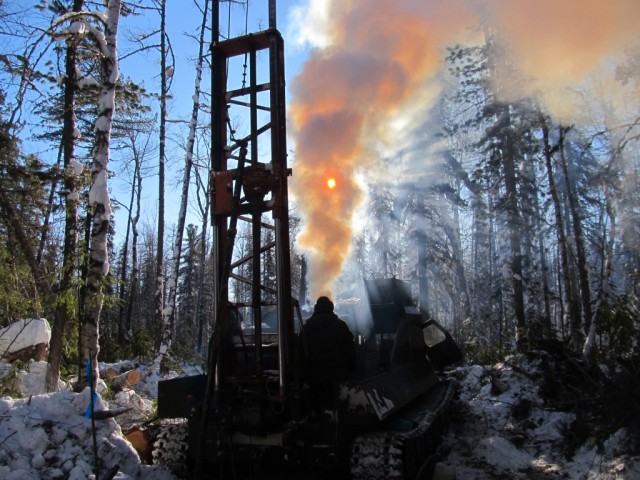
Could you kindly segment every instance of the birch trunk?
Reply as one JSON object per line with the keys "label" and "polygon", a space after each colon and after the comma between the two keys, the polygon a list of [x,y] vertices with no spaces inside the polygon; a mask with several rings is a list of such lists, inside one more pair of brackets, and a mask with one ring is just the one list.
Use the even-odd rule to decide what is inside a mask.
{"label": "birch trunk", "polygon": [[89,267],[86,280],[86,303],[82,315],[80,339],[81,352],[80,385],[87,384],[86,369],[82,367],[90,361],[91,371],[91,380],[94,388],[98,378],[99,326],[104,297],[103,286],[109,269],[108,246],[108,235],[111,216],[111,206],[107,180],[110,154],[111,131],[115,106],[115,96],[118,77],[117,36],[121,5],[121,0],[109,0],[104,27],[104,34],[98,30],[91,31],[101,52],[101,88],[94,146],[92,152],[92,165],[91,169],[92,185],[89,194],[89,200],[92,216],[91,245],[89,249]]}
{"label": "birch trunk", "polygon": [[208,14],[208,1],[205,1],[199,39],[199,50],[197,64],[192,113],[190,123],[185,158],[184,175],[178,221],[172,254],[171,275],[169,281],[168,297],[163,314],[163,326],[170,326],[169,330],[173,330],[175,315],[176,294],[181,255],[183,237],[187,210],[195,141],[200,105],[202,70],[204,59],[204,39]]}

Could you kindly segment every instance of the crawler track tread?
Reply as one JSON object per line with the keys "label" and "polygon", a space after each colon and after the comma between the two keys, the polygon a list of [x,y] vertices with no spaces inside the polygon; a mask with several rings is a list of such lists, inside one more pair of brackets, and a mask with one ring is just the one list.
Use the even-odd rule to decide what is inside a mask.
{"label": "crawler track tread", "polygon": [[407,431],[377,431],[364,433],[356,438],[352,445],[350,464],[352,480],[413,480],[425,460],[436,448],[443,429],[443,416],[451,403],[457,389],[457,383],[450,378],[442,381],[428,393],[410,410],[398,420],[413,426]]}

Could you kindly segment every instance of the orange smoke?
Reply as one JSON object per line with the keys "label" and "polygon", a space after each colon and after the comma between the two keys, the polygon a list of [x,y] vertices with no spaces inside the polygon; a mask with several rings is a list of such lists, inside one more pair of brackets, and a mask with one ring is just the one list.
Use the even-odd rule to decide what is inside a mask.
{"label": "orange smoke", "polygon": [[[385,130],[385,124],[412,96],[421,83],[441,67],[441,54],[427,16],[434,8],[420,5],[427,2],[410,1],[364,0],[344,1],[331,3],[332,45],[323,50],[314,51],[293,83],[289,112],[296,144],[295,172],[291,182],[293,195],[297,200],[304,222],[302,231],[298,237],[298,246],[308,252],[310,268],[309,289],[313,298],[322,294],[332,295],[334,279],[340,274],[351,247],[353,214],[364,198],[362,188],[355,180],[355,173],[376,167],[378,158],[371,145],[380,141],[379,134]],[[334,178],[338,187],[328,192],[325,178]],[[393,15],[387,12],[393,7]]]}
{"label": "orange smoke", "polygon": [[501,42],[506,46],[501,64],[515,66],[520,74],[513,83],[505,82],[506,75],[499,75],[497,80],[504,100],[510,101],[525,97],[535,97],[557,119],[571,124],[579,120],[578,116],[584,107],[574,94],[577,89],[589,90],[588,80],[616,63],[624,61],[630,47],[638,47],[639,34],[640,1],[636,0],[533,0],[521,1],[487,0],[484,5],[487,24],[497,32]]}
{"label": "orange smoke", "polygon": [[[637,23],[640,13],[640,0],[465,0],[328,0],[329,46],[313,51],[292,85],[289,115],[296,146],[296,156],[291,187],[303,220],[303,229],[298,238],[298,246],[308,253],[311,295],[332,294],[336,277],[340,274],[351,247],[353,214],[364,199],[364,192],[355,179],[357,173],[377,172],[393,179],[392,165],[383,165],[374,146],[395,144],[389,129],[390,122],[418,104],[428,116],[428,105],[420,105],[428,96],[418,94],[441,72],[445,47],[484,39],[482,32],[487,29],[500,32],[498,39],[507,43],[505,63],[516,67],[526,81],[511,85],[501,84],[501,91],[511,97],[536,94],[551,113],[570,111],[557,100],[566,96],[564,91],[596,70],[612,52],[619,57],[632,39],[637,39]],[[327,188],[327,178],[334,178],[338,187],[331,190]]]}

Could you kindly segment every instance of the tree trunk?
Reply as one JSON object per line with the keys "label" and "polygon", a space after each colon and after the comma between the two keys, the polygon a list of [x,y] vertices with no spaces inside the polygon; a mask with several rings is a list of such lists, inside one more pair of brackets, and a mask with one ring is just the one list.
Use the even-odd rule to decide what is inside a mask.
{"label": "tree trunk", "polygon": [[32,276],[40,294],[47,296],[51,295],[51,290],[43,271],[38,263],[31,244],[30,240],[23,227],[22,219],[14,207],[14,203],[6,194],[4,190],[0,188],[0,209],[4,214],[9,225],[11,233],[15,236],[28,265]]}
{"label": "tree trunk", "polygon": [[114,392],[118,392],[130,387],[140,382],[141,378],[141,373],[137,370],[133,369],[123,373],[115,375],[110,378],[111,390]]}
{"label": "tree trunk", "polygon": [[[513,141],[512,135],[507,135],[507,148],[500,153],[504,172],[504,178],[506,194],[505,205],[508,220],[509,240],[511,251],[511,284],[513,291],[514,310],[517,324],[517,347],[520,352],[527,347],[528,342],[524,303],[521,239],[520,233],[522,228],[518,203],[517,179],[516,174]],[[505,106],[507,110],[504,114],[509,115],[509,106]],[[510,129],[511,120],[506,122]]]}
{"label": "tree trunk", "polygon": [[299,294],[299,300],[301,305],[305,305],[307,301],[307,263],[306,256],[300,254],[299,258],[300,268],[300,280],[299,291],[298,296]]}
{"label": "tree trunk", "polygon": [[[75,267],[74,259],[76,255],[78,219],[78,195],[76,183],[75,162],[74,153],[76,140],[75,136],[76,126],[75,97],[77,76],[76,72],[77,50],[78,39],[71,36],[68,40],[66,52],[63,124],[62,138],[63,148],[63,165],[64,191],[66,195],[65,212],[65,228],[61,278],[58,291],[51,337],[47,372],[45,382],[45,388],[47,392],[57,391],[60,373],[60,367],[67,325],[69,318],[74,316],[77,306],[73,304],[75,297],[72,292]],[[81,12],[83,5],[83,0],[75,0],[73,6],[73,12]]]}
{"label": "tree trunk", "polygon": [[[49,231],[49,227],[54,206],[55,199],[58,193],[57,189],[58,187],[58,179],[56,175],[52,182],[46,210],[44,217],[39,248],[37,254],[37,263],[40,264],[42,260],[48,239]],[[56,169],[59,169],[61,164],[63,163],[63,153],[65,140],[64,135],[61,139],[57,157]],[[64,110],[66,113],[66,108]]]}
{"label": "tree trunk", "polygon": [[613,273],[613,266],[612,264],[613,252],[616,236],[616,227],[614,207],[609,197],[609,188],[605,186],[605,203],[606,213],[609,220],[609,238],[606,242],[606,232],[603,232],[603,238],[604,242],[602,254],[604,258],[604,264],[601,274],[601,285],[592,320],[583,349],[583,354],[586,359],[595,362],[596,353],[595,344],[595,340],[597,325],[603,306],[607,299],[609,293],[611,277]]}
{"label": "tree trunk", "polygon": [[463,261],[463,252],[460,238],[459,217],[457,205],[452,205],[453,213],[453,218],[446,217],[443,224],[443,228],[451,246],[453,267],[455,278],[455,299],[458,306],[459,315],[454,318],[454,331],[456,334],[461,330],[463,320],[470,318],[471,314],[469,299],[469,291],[466,274]]}
{"label": "tree trunk", "polygon": [[[128,332],[128,328],[125,326],[126,284],[128,262],[129,243],[131,232],[133,209],[135,198],[137,175],[134,175],[131,191],[127,220],[127,225],[124,242],[122,249],[122,255],[120,277],[120,285],[118,297],[120,302],[118,312],[117,335],[118,341],[121,345],[124,342],[126,337],[125,332]],[[138,166],[135,149],[133,153],[136,171]]]}
{"label": "tree trunk", "polygon": [[132,265],[131,282],[131,286],[127,308],[125,324],[128,330],[139,328],[139,325],[133,325],[132,313],[134,304],[137,300],[139,279],[138,248],[138,239],[139,235],[138,228],[138,223],[140,218],[141,206],[142,182],[141,166],[142,159],[136,156],[135,171],[135,175],[136,179],[135,184],[137,189],[136,196],[135,214],[131,220],[132,235],[131,250],[131,261]]}
{"label": "tree trunk", "polygon": [[157,249],[155,305],[156,332],[155,337],[155,351],[159,352],[162,345],[168,346],[173,334],[169,326],[164,324],[164,265],[165,195],[165,158],[166,124],[167,111],[166,106],[167,87],[166,64],[166,0],[161,0],[160,4],[161,10],[160,42],[161,70],[160,116],[159,137],[158,210]]}
{"label": "tree trunk", "polygon": [[[564,223],[561,205],[552,165],[553,153],[562,146],[560,145],[552,148],[550,144],[548,125],[545,118],[541,114],[540,120],[543,136],[545,163],[550,192],[554,209],[556,230],[558,237],[558,242],[560,257],[560,264],[565,294],[565,310],[570,320],[572,342],[579,341],[577,335],[580,330],[580,326],[579,309],[577,309],[574,301],[575,297],[573,283],[570,271],[568,247],[567,240],[564,228]],[[560,140],[561,142],[563,137],[561,134]]]}
{"label": "tree trunk", "polygon": [[104,295],[103,288],[109,269],[108,246],[108,233],[112,213],[108,185],[108,167],[110,154],[109,150],[115,102],[116,86],[118,77],[117,34],[121,4],[121,0],[109,0],[105,24],[105,43],[99,42],[102,48],[101,71],[101,88],[99,106],[99,113],[96,123],[95,143],[92,152],[93,161],[91,170],[92,184],[89,194],[89,203],[93,211],[92,218],[91,246],[89,250],[89,268],[85,282],[86,288],[86,302],[82,317],[80,341],[81,349],[81,367],[87,365],[91,368],[81,368],[79,381],[81,386],[87,383],[87,369],[91,374],[91,383],[95,389],[98,377],[99,327]]}
{"label": "tree trunk", "polygon": [[426,230],[427,226],[425,208],[425,198],[420,195],[416,195],[416,222],[418,226],[415,237],[415,243],[417,251],[417,262],[416,269],[418,280],[418,298],[420,309],[423,314],[430,315],[428,279],[428,254]]}
{"label": "tree trunk", "polygon": [[193,163],[194,146],[197,131],[198,117],[200,106],[201,84],[204,56],[204,42],[208,12],[208,1],[205,1],[199,40],[199,46],[194,93],[194,100],[186,150],[183,182],[180,207],[176,232],[172,254],[171,276],[169,282],[168,296],[164,313],[163,325],[169,325],[172,331],[175,319],[176,295],[183,237],[187,211],[191,174]]}
{"label": "tree trunk", "polygon": [[[580,288],[580,298],[583,318],[581,324],[587,332],[590,328],[592,317],[591,292],[585,248],[582,227],[582,222],[578,209],[577,200],[573,191],[569,174],[567,161],[564,148],[560,148],[560,155],[561,164],[564,176],[569,208],[571,216],[574,238],[576,249],[578,276]],[[564,141],[560,144],[564,147]],[[562,131],[565,132],[569,130],[567,129]],[[560,134],[564,137],[564,133]]]}
{"label": "tree trunk", "polygon": [[[210,203],[209,187],[204,185],[199,174],[197,167],[195,170],[196,184],[199,188],[203,186],[205,202],[203,207],[199,202],[202,214],[202,220],[201,235],[199,257],[199,269],[196,299],[196,303],[193,314],[195,323],[197,326],[197,340],[196,345],[197,351],[206,356],[205,351],[203,338],[205,333],[205,325],[206,317],[203,312],[204,308],[204,291],[206,283],[207,269],[207,233]],[[207,180],[210,177],[206,175]]]}

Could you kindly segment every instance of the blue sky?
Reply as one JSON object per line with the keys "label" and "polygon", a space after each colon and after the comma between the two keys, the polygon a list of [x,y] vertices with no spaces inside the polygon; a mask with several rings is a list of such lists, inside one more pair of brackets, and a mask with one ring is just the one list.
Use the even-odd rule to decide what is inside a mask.
{"label": "blue sky", "polygon": [[[168,105],[169,120],[188,120],[191,114],[195,77],[194,64],[198,49],[196,41],[188,36],[198,36],[202,16],[191,0],[169,0],[167,6],[167,29],[176,59],[176,66],[172,81],[171,93],[173,98]],[[288,86],[301,67],[308,51],[308,44],[302,44],[301,33],[292,13],[305,4],[307,0],[278,0],[277,5],[278,28],[285,38],[285,67]],[[232,8],[229,25],[229,11],[226,3],[220,7],[221,29],[226,33],[229,28],[234,36],[264,29],[268,26],[267,0],[250,0],[248,27],[245,31],[245,6],[236,6]],[[159,91],[159,75],[160,65],[158,55],[155,51],[147,54],[132,56],[120,63],[121,74],[144,83],[148,91]],[[177,221],[180,191],[176,177],[184,162],[184,152],[177,146],[168,144],[167,149],[169,171],[165,188],[167,199],[165,217],[167,233]],[[157,223],[157,175],[143,181],[143,215],[140,222],[153,226]],[[121,54],[132,48],[126,41],[126,32],[134,28],[148,31],[157,28],[158,20],[155,15],[136,19],[132,23],[127,17],[121,21],[120,49]],[[116,170],[116,178],[112,179],[113,196],[122,202],[127,202],[128,194],[125,190],[130,178],[117,178],[122,175]],[[122,210],[116,214],[117,239],[123,239],[126,227],[126,212]],[[186,128],[183,124],[173,136],[186,143]],[[210,71],[205,68],[202,81],[204,89],[208,90]],[[196,217],[186,220],[199,223]],[[200,122],[207,122],[201,113]],[[149,162],[157,164],[153,157]]]}

